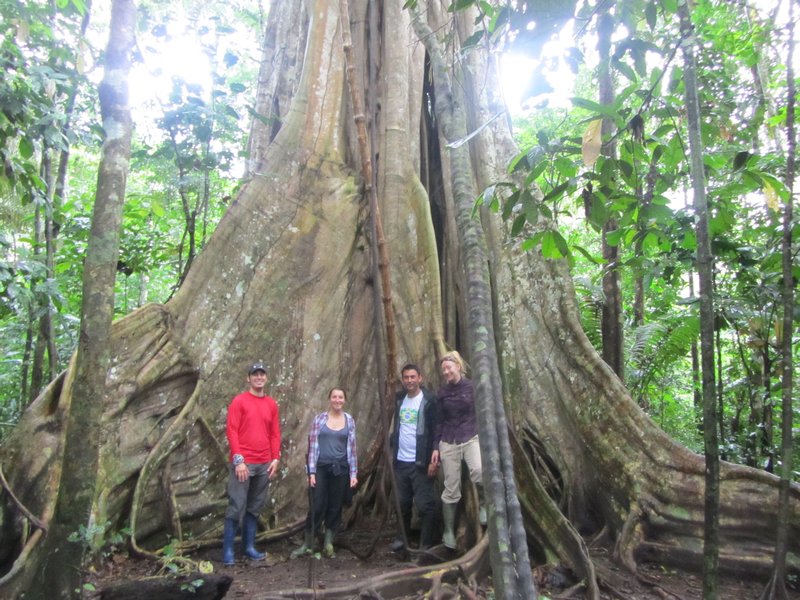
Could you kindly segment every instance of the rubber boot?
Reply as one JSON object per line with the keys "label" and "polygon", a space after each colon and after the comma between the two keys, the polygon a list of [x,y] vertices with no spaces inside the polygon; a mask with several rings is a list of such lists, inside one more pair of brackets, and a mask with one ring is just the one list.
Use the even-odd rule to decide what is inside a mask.
{"label": "rubber boot", "polygon": [[456,503],[443,503],[442,508],[444,530],[443,537],[443,544],[450,549],[456,549],[456,539],[454,530],[455,526],[455,521],[458,504]]}
{"label": "rubber boot", "polygon": [[407,541],[410,534],[411,520],[411,514],[404,514],[402,517],[402,526],[404,529],[405,539],[403,535],[403,531],[398,531],[391,545],[391,550],[395,552],[400,552],[406,547],[406,539]]}
{"label": "rubber boot", "polygon": [[257,561],[264,560],[267,555],[256,550],[254,544],[258,521],[256,516],[246,512],[244,519],[242,536],[243,550],[244,553],[249,559]]}
{"label": "rubber boot", "polygon": [[234,543],[237,527],[236,521],[232,519],[225,519],[224,524],[222,561],[224,565],[231,566],[235,564],[234,549]]}
{"label": "rubber boot", "polygon": [[324,541],[323,554],[328,558],[335,558],[335,553],[333,544],[334,532],[328,528],[325,533]]}
{"label": "rubber boot", "polygon": [[419,549],[424,550],[428,549],[433,545],[433,541],[435,521],[435,515],[431,514],[426,514],[422,516],[421,522],[420,539]]}
{"label": "rubber boot", "polygon": [[292,551],[290,555],[290,559],[295,559],[301,556],[308,555],[313,552],[313,536],[312,531],[306,530],[304,534],[304,540],[301,546]]}
{"label": "rubber boot", "polygon": [[483,486],[480,484],[476,484],[478,500],[478,509],[479,521],[482,526],[486,526],[487,522],[487,512],[485,507],[485,503]]}

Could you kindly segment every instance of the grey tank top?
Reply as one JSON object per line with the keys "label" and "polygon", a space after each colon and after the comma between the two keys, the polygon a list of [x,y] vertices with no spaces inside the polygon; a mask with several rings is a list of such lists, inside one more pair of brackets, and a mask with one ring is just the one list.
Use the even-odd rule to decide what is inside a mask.
{"label": "grey tank top", "polygon": [[319,450],[318,464],[334,464],[347,462],[347,439],[348,435],[346,426],[337,431],[330,429],[325,423],[320,430],[318,438]]}

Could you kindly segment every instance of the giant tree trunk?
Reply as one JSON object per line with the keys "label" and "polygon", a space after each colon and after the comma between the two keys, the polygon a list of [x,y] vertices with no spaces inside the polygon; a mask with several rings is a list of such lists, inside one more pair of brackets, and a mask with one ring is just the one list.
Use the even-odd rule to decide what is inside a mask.
{"label": "giant tree trunk", "polygon": [[[305,434],[312,415],[324,407],[327,388],[344,384],[364,453],[381,418],[377,313],[374,297],[367,206],[356,182],[359,165],[355,128],[348,109],[338,2],[286,0],[274,2],[265,39],[257,109],[263,118],[254,122],[249,180],[196,261],[179,292],[167,305],[149,305],[117,322],[111,338],[115,351],[107,378],[95,522],[132,527],[135,547],[147,548],[164,542],[164,534],[218,537],[222,523],[226,461],[224,423],[227,401],[245,385],[245,366],[258,357],[269,364],[272,395],[279,401],[284,439],[282,470],[261,520],[270,528],[291,524],[303,515]],[[484,214],[495,335],[509,428],[519,443],[514,472],[523,473],[529,460],[556,470],[562,487],[551,490],[566,516],[583,530],[607,531],[617,543],[619,557],[631,569],[642,557],[695,567],[702,553],[704,460],[668,439],[639,409],[581,331],[567,264],[522,251],[492,214]],[[375,135],[377,189],[389,251],[400,360],[418,361],[433,381],[436,355],[443,342],[464,349],[472,334],[465,330],[465,289],[449,158],[430,108],[437,92],[425,82],[425,49],[414,33],[402,0],[350,1],[355,56],[359,71],[376,70],[366,103]],[[46,522],[52,517],[54,492],[63,471],[77,466],[62,463],[63,417],[70,399],[59,379],[42,392],[2,450],[2,465],[18,503],[4,490],[0,555],[3,595],[24,589],[34,572],[41,537],[24,517],[19,503]],[[722,468],[722,566],[766,574],[772,555],[778,479],[759,471],[728,465]],[[478,49],[450,65],[466,99],[467,130],[475,130],[499,109],[489,58]],[[557,553],[580,573],[580,544],[561,540],[575,530],[557,520],[556,504],[539,509],[536,485],[520,477],[517,487],[529,530],[541,532],[534,542]],[[514,149],[509,133],[498,120],[468,141],[470,176],[477,190],[500,178]],[[419,3],[422,15],[451,55],[472,31],[474,15],[445,13],[438,3]],[[789,571],[797,571],[800,534],[800,488],[791,488]],[[162,492],[167,489],[173,511],[164,507]]]}

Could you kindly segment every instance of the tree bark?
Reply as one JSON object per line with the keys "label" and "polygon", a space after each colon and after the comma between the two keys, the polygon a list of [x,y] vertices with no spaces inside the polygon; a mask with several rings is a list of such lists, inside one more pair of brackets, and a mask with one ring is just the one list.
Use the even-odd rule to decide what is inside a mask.
{"label": "tree bark", "polygon": [[468,147],[456,143],[467,136],[466,120],[463,115],[463,105],[469,96],[460,94],[452,82],[455,74],[448,70],[441,42],[417,8],[413,10],[412,26],[427,50],[434,92],[433,105],[442,143],[448,148],[454,209],[466,283],[465,292],[467,338],[470,357],[474,366],[475,397],[483,470],[483,478],[489,513],[490,554],[495,587],[499,596],[505,598],[536,598],[514,476],[512,455],[508,439],[502,387],[494,330],[493,307],[486,236],[479,221],[471,219],[476,191]]}
{"label": "tree bark", "polygon": [[[55,490],[55,507],[42,549],[42,572],[26,590],[26,598],[72,598],[81,581],[81,570],[87,550],[97,541],[96,527],[103,531],[104,524],[95,520],[96,483],[101,439],[100,420],[111,354],[109,339],[114,310],[114,289],[132,129],[128,97],[127,77],[134,45],[135,10],[132,0],[114,0],[104,78],[100,86],[100,100],[105,134],[83,280],[83,294],[79,343],[62,395],[64,416],[63,469]],[[70,541],[77,534],[77,543]]]}
{"label": "tree bark", "polygon": [[[602,281],[604,297],[601,321],[602,345],[602,356],[620,379],[624,379],[624,355],[622,301],[619,272],[620,267],[618,263],[619,253],[618,245],[608,243],[608,236],[618,228],[616,219],[610,218],[602,227],[602,252],[605,265]],[[598,50],[600,62],[598,68],[599,90],[599,101],[601,105],[612,105],[615,99],[614,84],[611,69],[611,41],[614,25],[614,19],[611,13],[611,6],[607,4],[598,16]],[[612,118],[603,118],[601,128],[602,142],[601,153],[608,159],[616,159],[615,127]]]}
{"label": "tree bark", "polygon": [[[265,37],[248,180],[196,260],[182,287],[167,305],[148,305],[116,322],[108,338],[113,351],[100,408],[101,443],[93,508],[95,521],[132,529],[132,545],[145,550],[157,548],[173,525],[160,497],[163,481],[168,478],[182,532],[194,542],[221,539],[227,466],[224,430],[226,404],[245,384],[245,368],[258,356],[269,363],[272,396],[279,401],[284,441],[281,471],[261,518],[273,531],[291,525],[305,514],[296,498],[305,496],[304,451],[308,423],[324,406],[331,385],[346,385],[349,409],[357,421],[362,462],[380,422],[382,382],[375,338],[379,333],[367,209],[357,184],[359,165],[356,130],[348,110],[338,2],[282,0],[272,3]],[[499,445],[501,427],[507,426],[515,462],[501,465],[505,485],[515,481],[506,469],[513,467],[533,556],[554,554],[582,577],[594,577],[577,532],[606,532],[623,564],[634,570],[639,559],[696,569],[702,556],[704,461],[662,433],[633,402],[620,381],[592,348],[581,328],[567,264],[522,251],[495,214],[479,213],[485,247],[483,286],[492,310],[477,333],[467,309],[467,250],[455,229],[468,201],[453,189],[457,167],[439,135],[440,117],[431,110],[439,97],[426,80],[425,51],[400,0],[387,0],[365,20],[363,6],[351,6],[355,61],[377,73],[364,105],[375,141],[374,170],[391,266],[392,298],[397,321],[398,355],[435,374],[436,357],[444,343],[467,349],[478,377],[481,411],[498,408],[485,399],[502,399],[506,424],[493,412]],[[70,388],[60,377],[42,392],[0,450],[9,488],[30,513],[49,524],[64,460],[62,441]],[[758,471],[726,464],[721,467],[721,566],[745,574],[767,575],[773,559],[778,478]],[[3,493],[0,517],[0,594],[14,596],[38,569],[40,534]],[[475,131],[501,108],[489,57],[480,48],[447,63],[463,97],[464,131]],[[504,177],[506,163],[516,152],[506,124],[497,119],[462,147],[468,171],[457,175],[473,191]],[[434,33],[445,30],[451,20],[460,39],[474,28],[473,14],[447,13],[432,2],[421,18]],[[797,574],[800,539],[800,487],[789,488],[788,572]],[[476,342],[498,348],[499,390],[489,374],[494,367]],[[554,476],[539,487],[527,480],[545,465]],[[556,500],[540,510],[543,489]],[[507,501],[494,498],[489,501],[502,511]]]}
{"label": "tree bark", "polygon": [[788,193],[783,213],[782,258],[783,287],[782,291],[783,309],[781,344],[782,437],[781,452],[780,481],[776,539],[773,569],[770,579],[762,595],[762,600],[770,600],[788,598],[788,591],[786,587],[786,558],[789,551],[790,513],[790,490],[793,466],[793,383],[794,379],[793,342],[795,295],[793,233],[793,208],[796,154],[796,132],[795,125],[796,91],[794,63],[795,40],[794,3],[790,1],[787,31],[788,43],[786,64],[787,100],[786,132],[787,138],[787,158],[785,182]]}
{"label": "tree bark", "polygon": [[713,266],[709,230],[709,212],[706,197],[701,126],[694,49],[697,45],[688,4],[685,0],[680,0],[679,7],[680,26],[683,39],[684,67],[684,78],[690,151],[690,161],[697,246],[696,260],[699,284],[699,297],[701,328],[701,374],[702,380],[705,474],[703,576],[703,597],[707,600],[717,598],[720,543],[720,470],[717,422],[714,347],[715,318],[713,295]]}

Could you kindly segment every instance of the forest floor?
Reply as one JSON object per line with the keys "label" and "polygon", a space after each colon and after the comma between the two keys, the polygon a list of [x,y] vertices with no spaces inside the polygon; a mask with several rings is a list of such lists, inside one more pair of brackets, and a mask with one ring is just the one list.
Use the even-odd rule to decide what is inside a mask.
{"label": "forest floor", "polygon": [[[227,567],[220,562],[221,551],[219,547],[200,551],[190,558],[197,561],[210,561],[215,575],[228,575],[233,579],[225,599],[255,599],[268,597],[280,590],[322,590],[351,585],[360,580],[417,566],[412,559],[405,559],[389,549],[395,533],[392,525],[376,531],[380,525],[362,517],[359,526],[341,533],[337,538],[335,558],[329,559],[316,555],[290,560],[289,555],[301,542],[300,534],[279,541],[256,544],[259,549],[268,553],[266,561],[256,562],[238,558],[235,566]],[[592,553],[598,574],[602,574],[601,597],[611,599],[646,600],[654,599],[695,600],[702,598],[702,583],[699,573],[688,573],[649,564],[642,565],[637,577],[618,567],[608,557],[608,552],[600,549]],[[98,591],[84,594],[85,599],[97,598],[101,592],[123,581],[139,580],[155,575],[160,566],[151,561],[114,554],[92,569],[85,581]],[[574,583],[569,575],[553,569],[535,568],[537,592],[541,598],[585,598],[580,591],[567,592]],[[720,580],[719,599],[759,599],[764,582],[725,577]],[[490,575],[485,575],[473,590],[477,598],[494,599]],[[375,549],[365,561],[355,556],[369,548],[376,535],[378,537]],[[355,588],[352,598],[390,598],[386,596],[360,593]],[[425,597],[423,593],[394,597],[408,599]],[[800,590],[790,590],[790,598],[800,600]],[[435,553],[451,552],[442,547],[436,547]],[[448,598],[468,597],[443,595]],[[191,593],[179,597],[192,598]],[[314,597],[312,592],[302,597]]]}

